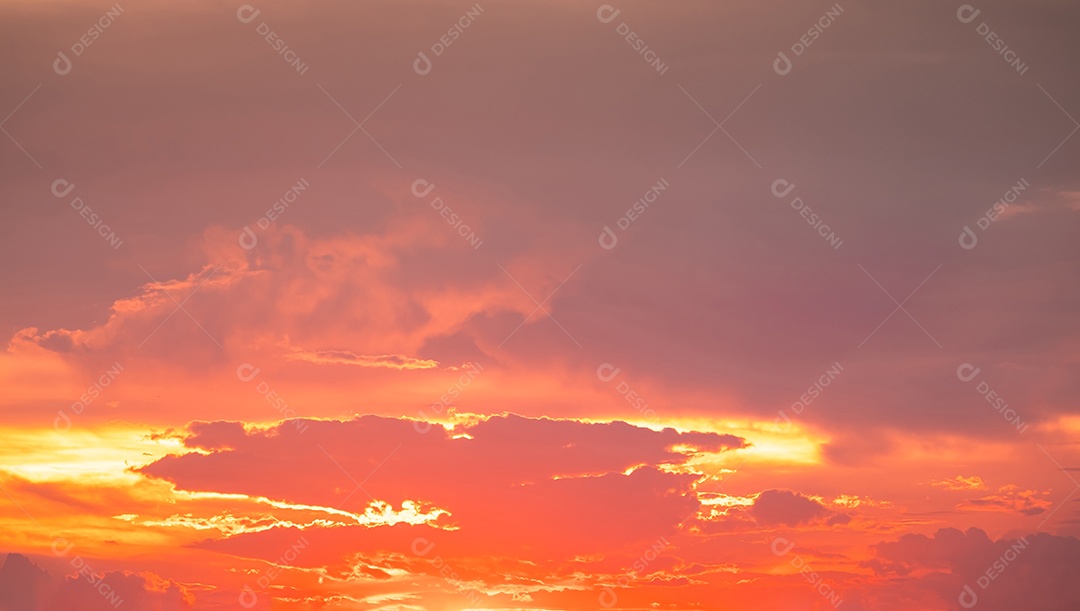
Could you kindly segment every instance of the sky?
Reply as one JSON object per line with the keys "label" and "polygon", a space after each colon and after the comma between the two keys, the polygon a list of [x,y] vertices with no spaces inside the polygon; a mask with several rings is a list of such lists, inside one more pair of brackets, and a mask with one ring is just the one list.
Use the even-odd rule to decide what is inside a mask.
{"label": "sky", "polygon": [[651,610],[934,611],[1080,608],[1080,239],[1080,82],[1076,78],[1080,5],[1066,0],[891,3],[452,1],[130,3],[0,0],[0,285],[0,611],[349,610]]}

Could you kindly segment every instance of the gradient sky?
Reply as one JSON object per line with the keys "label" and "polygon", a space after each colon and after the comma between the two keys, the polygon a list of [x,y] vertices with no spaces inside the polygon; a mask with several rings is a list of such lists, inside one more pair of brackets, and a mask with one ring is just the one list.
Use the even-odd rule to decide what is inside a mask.
{"label": "gradient sky", "polygon": [[0,611],[237,609],[326,610],[671,610],[1074,610],[1080,607],[1080,239],[1080,92],[1076,2],[610,2],[325,1],[320,3],[0,1],[0,179],[0,333]]}

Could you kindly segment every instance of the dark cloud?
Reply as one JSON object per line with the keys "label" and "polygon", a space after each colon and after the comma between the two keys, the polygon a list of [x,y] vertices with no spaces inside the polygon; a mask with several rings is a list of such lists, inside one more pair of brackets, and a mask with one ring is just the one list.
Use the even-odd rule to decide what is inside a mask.
{"label": "dark cloud", "polygon": [[0,611],[113,611],[118,608],[133,611],[180,611],[193,608],[194,597],[181,585],[151,573],[134,573],[119,571],[93,572],[85,559],[72,555],[69,576],[54,576],[38,566],[23,554],[9,553],[0,567]]}
{"label": "dark cloud", "polygon": [[[971,528],[965,532],[952,528],[937,530],[934,535],[908,534],[895,541],[880,543],[874,547],[876,559],[867,564],[880,576],[897,580],[903,587],[932,594],[945,609],[977,608],[992,611],[1010,611],[1023,608],[1051,611],[1066,611],[1080,607],[1080,582],[1077,578],[1080,565],[1080,539],[1042,533],[992,540],[981,529]],[[870,609],[853,596],[853,608]]]}
{"label": "dark cloud", "polygon": [[798,526],[816,522],[821,522],[829,525],[844,524],[850,521],[850,516],[828,509],[819,502],[796,492],[785,490],[765,490],[758,495],[748,512],[761,526]]}

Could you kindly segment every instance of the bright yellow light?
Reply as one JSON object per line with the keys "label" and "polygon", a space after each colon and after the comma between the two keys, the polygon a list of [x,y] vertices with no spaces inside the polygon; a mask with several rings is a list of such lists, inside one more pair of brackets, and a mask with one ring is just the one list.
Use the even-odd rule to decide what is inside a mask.
{"label": "bright yellow light", "polygon": [[110,483],[126,485],[142,479],[138,474],[130,472],[130,468],[146,465],[179,449],[179,441],[174,439],[149,439],[144,429],[111,428],[99,430],[81,430],[74,427],[65,432],[48,429],[33,430],[6,428],[0,431],[4,444],[0,445],[0,463],[5,471],[24,479],[35,482],[50,482],[72,480],[82,483]]}

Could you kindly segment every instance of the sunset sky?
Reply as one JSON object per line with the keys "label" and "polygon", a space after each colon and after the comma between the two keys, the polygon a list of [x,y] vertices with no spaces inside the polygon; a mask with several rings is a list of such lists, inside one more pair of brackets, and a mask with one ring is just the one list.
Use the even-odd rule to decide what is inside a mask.
{"label": "sunset sky", "polygon": [[856,3],[749,1],[622,2],[405,0],[362,2],[98,2],[0,0],[0,233],[0,611],[353,610],[508,610],[1075,611],[1080,603],[1080,65],[1080,5],[1072,0]]}

